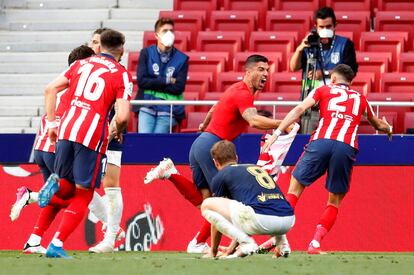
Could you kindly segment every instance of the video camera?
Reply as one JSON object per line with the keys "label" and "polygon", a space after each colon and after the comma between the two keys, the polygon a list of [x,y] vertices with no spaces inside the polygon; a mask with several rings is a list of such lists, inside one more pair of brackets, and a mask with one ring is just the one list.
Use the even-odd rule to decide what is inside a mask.
{"label": "video camera", "polygon": [[310,47],[313,48],[318,48],[320,45],[320,37],[316,29],[312,29],[311,32],[312,33],[308,36],[308,40],[307,38]]}

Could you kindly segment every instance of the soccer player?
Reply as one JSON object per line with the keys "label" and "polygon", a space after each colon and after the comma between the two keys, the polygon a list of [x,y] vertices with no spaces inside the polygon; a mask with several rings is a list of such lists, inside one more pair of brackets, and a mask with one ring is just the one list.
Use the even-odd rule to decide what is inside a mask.
{"label": "soccer player", "polygon": [[372,126],[379,131],[387,133],[391,139],[392,128],[387,122],[385,118],[381,119],[377,118],[367,100],[363,95],[349,87],[354,77],[351,67],[345,64],[339,64],[333,70],[331,76],[331,84],[318,88],[311,92],[306,99],[287,114],[278,128],[265,144],[264,151],[268,150],[269,146],[276,140],[284,129],[299,117],[307,109],[318,103],[320,107],[320,116],[319,125],[310,138],[310,143],[305,147],[305,151],[293,171],[288,192],[286,197],[294,209],[304,189],[327,172],[327,177],[325,186],[329,193],[327,206],[322,215],[316,228],[314,236],[308,247],[308,254],[323,254],[319,244],[332,227],[336,219],[339,206],[349,189],[351,174],[358,148],[358,141],[357,134],[361,116],[365,115]]}
{"label": "soccer player", "polygon": [[[114,30],[107,30],[101,33],[101,55],[75,62],[66,72],[47,85],[45,92],[45,101],[49,130],[49,137],[52,143],[56,141],[59,133],[59,141],[56,146],[55,174],[51,175],[39,193],[39,203],[41,207],[58,204],[61,208],[66,207],[61,223],[46,252],[46,257],[61,258],[69,258],[62,245],[81,221],[92,198],[94,189],[100,186],[101,174],[105,169],[106,159],[105,154],[108,143],[108,116],[112,106],[116,103],[115,129],[109,129],[115,132],[115,138],[121,139],[123,130],[127,125],[130,109],[129,101],[132,93],[131,75],[118,62],[123,54],[125,39],[123,34]],[[66,88],[71,100],[70,104],[62,118],[58,134],[55,116],[56,93]]]}
{"label": "soccer player", "polygon": [[[105,205],[105,203],[99,194],[95,193],[89,207],[93,214],[97,216],[102,221],[104,221],[103,227],[105,229],[104,239],[99,243],[88,250],[95,253],[113,252],[116,239],[124,238],[125,234],[120,225],[123,209],[123,201],[120,184],[121,160],[122,156],[123,146],[117,139],[111,139],[106,153],[107,159],[107,164],[105,174],[103,178],[103,186],[107,200]],[[93,35],[89,45],[94,51],[96,55],[101,53],[101,45],[100,36],[107,28],[96,29]],[[110,115],[110,121],[112,121],[115,114],[115,108],[112,108]]]}
{"label": "soccer player", "polygon": [[[48,128],[46,124],[47,117],[45,113],[41,119],[41,126],[39,130],[35,144],[34,153],[34,160],[39,167],[45,182],[53,172],[53,168],[55,159],[55,145],[51,143],[48,137]],[[56,210],[51,206],[47,206],[41,210],[35,226],[29,238],[24,247],[23,252],[29,254],[36,253],[46,254],[46,249],[40,245],[41,239],[45,231],[50,225],[52,221],[48,216]],[[10,217],[12,221],[16,220],[18,218],[23,207],[32,203],[37,202],[38,198],[38,194],[23,186],[18,189],[16,194],[17,198],[11,210]],[[95,54],[89,46],[82,45],[72,50],[68,57],[68,64],[71,65],[74,61],[86,58]],[[65,105],[69,104],[66,99],[63,91],[58,95],[59,99],[57,103],[56,117],[58,121],[65,110]]]}
{"label": "soccer player", "polygon": [[[157,167],[148,172],[144,181],[145,183],[149,183],[155,179],[170,179],[183,196],[195,206],[199,207],[204,199],[211,196],[210,190],[209,186],[213,177],[216,175],[217,171],[210,154],[211,147],[219,140],[227,140],[232,141],[245,131],[249,125],[259,129],[274,129],[279,126],[280,121],[258,115],[257,110],[254,106],[254,95],[258,92],[263,89],[268,78],[269,67],[267,58],[260,55],[250,55],[245,62],[245,75],[242,81],[236,83],[227,89],[222,97],[215,106],[211,108],[202,125],[200,125],[200,130],[205,130],[193,143],[190,150],[189,159],[193,178],[193,182],[178,174],[171,159],[166,159],[160,163]],[[208,247],[206,241],[210,235],[210,224],[206,221],[200,231],[187,247],[187,252],[192,253],[201,253],[206,251]]]}
{"label": "soccer player", "polygon": [[258,247],[251,235],[264,234],[276,236],[277,242],[277,248],[283,256],[287,257],[291,250],[283,251],[284,237],[294,224],[295,218],[293,210],[270,175],[261,168],[256,165],[249,164],[245,165],[238,165],[235,147],[232,142],[223,140],[215,143],[211,150],[211,154],[215,165],[219,172],[213,179],[210,186],[213,196],[204,200],[201,207],[202,214],[212,225],[211,247],[210,256],[216,258],[222,233],[240,244],[238,250],[228,257],[244,257],[257,251]]}

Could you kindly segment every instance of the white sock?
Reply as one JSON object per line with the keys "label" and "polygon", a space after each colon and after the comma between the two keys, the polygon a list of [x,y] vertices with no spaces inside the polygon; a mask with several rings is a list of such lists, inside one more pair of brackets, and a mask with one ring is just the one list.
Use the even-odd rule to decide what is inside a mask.
{"label": "white sock", "polygon": [[276,238],[276,245],[286,244],[289,245],[286,235],[287,234],[282,234],[284,235],[277,235]]}
{"label": "white sock", "polygon": [[206,210],[202,212],[202,214],[207,220],[217,228],[217,230],[234,240],[235,240],[241,244],[244,243],[254,243],[254,240],[244,232],[235,226],[220,214],[214,211],[210,210]]}
{"label": "white sock", "polygon": [[38,202],[38,192],[32,192],[34,191],[30,192],[29,199],[29,203],[33,203]]}
{"label": "white sock", "polygon": [[123,210],[123,200],[121,190],[118,186],[113,188],[105,188],[105,192],[108,204],[107,207],[107,229],[105,235],[104,241],[110,244],[114,245],[116,236],[118,231],[121,219]]}
{"label": "white sock", "polygon": [[39,236],[35,234],[31,234],[27,242],[30,246],[36,246],[40,244],[42,238]]}
{"label": "white sock", "polygon": [[103,198],[96,192],[94,192],[93,197],[90,203],[89,202],[89,207],[88,207],[93,214],[103,223],[107,223],[107,211]]}
{"label": "white sock", "polygon": [[55,237],[54,237],[51,242],[54,246],[59,247],[63,247],[63,242],[57,238]]}

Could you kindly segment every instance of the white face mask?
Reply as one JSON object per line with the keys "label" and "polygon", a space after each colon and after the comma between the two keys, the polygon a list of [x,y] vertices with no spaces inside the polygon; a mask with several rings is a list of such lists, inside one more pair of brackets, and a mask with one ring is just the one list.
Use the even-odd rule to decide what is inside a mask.
{"label": "white face mask", "polygon": [[171,47],[174,43],[175,37],[173,32],[169,31],[168,31],[161,36],[162,35],[158,34],[160,37],[160,42],[166,47]]}
{"label": "white face mask", "polygon": [[319,36],[322,38],[333,38],[334,34],[334,31],[331,29],[327,29],[325,28],[319,31],[318,32]]}

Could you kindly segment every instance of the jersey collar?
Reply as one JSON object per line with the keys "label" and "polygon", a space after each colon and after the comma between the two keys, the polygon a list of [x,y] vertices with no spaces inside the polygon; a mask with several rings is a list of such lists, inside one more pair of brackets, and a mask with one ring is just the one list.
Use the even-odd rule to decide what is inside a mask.
{"label": "jersey collar", "polygon": [[101,53],[98,55],[106,57],[115,61],[115,59],[112,55],[105,53]]}

